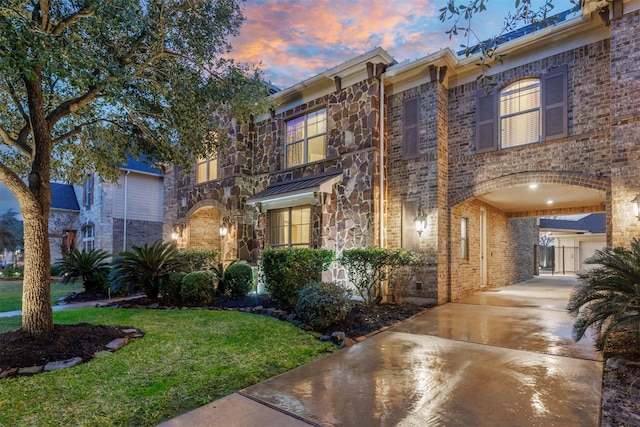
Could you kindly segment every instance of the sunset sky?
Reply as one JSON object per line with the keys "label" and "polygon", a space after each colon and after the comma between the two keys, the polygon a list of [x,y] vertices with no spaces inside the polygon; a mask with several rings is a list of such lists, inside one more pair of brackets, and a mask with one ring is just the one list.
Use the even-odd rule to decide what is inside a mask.
{"label": "sunset sky", "polygon": [[[248,0],[243,8],[246,19],[242,27],[240,36],[231,40],[234,47],[232,55],[239,62],[252,64],[261,63],[266,79],[280,88],[287,88],[318,73],[379,46],[385,49],[398,61],[417,59],[447,46],[457,51],[466,40],[459,36],[450,40],[445,32],[451,25],[450,21],[442,23],[438,20],[438,9],[446,4],[443,0]],[[493,0],[488,3],[488,10],[477,18],[473,28],[483,40],[501,29],[505,12],[514,6],[514,0]],[[571,8],[568,0],[556,1],[555,13]]]}

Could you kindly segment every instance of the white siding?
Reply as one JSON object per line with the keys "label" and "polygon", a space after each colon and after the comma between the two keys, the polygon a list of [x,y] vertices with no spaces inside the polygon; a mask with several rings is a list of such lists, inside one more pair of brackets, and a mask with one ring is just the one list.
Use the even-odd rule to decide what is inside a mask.
{"label": "white siding", "polygon": [[[136,220],[162,222],[163,206],[163,186],[161,177],[139,174],[132,172],[127,176],[127,220]],[[125,172],[122,172],[117,187],[114,188],[114,203],[113,218],[124,219]]]}

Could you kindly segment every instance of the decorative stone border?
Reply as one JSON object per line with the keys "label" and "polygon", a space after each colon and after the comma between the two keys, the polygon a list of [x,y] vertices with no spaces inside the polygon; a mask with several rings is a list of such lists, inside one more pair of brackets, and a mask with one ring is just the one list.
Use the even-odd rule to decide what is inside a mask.
{"label": "decorative stone border", "polygon": [[[313,328],[296,319],[295,314],[283,310],[272,308],[264,308],[263,306],[222,308],[220,307],[193,307],[161,306],[156,303],[144,305],[129,303],[126,301],[119,301],[117,302],[102,304],[96,304],[96,307],[109,308],[125,308],[148,309],[171,310],[205,310],[228,311],[237,311],[272,317],[282,321],[286,321],[308,332],[312,332]],[[321,335],[318,339],[323,342],[331,341],[335,344],[341,347],[348,347],[389,329],[392,326],[386,326],[354,339],[347,337],[345,333],[341,331],[336,331],[329,335]],[[397,326],[422,314],[434,306],[427,306],[422,310],[415,314],[405,319],[394,324],[393,326]]]}
{"label": "decorative stone border", "polygon": [[116,351],[125,346],[130,340],[143,337],[145,333],[135,328],[128,328],[120,330],[127,335],[121,338],[117,338],[106,344],[105,349],[95,353],[93,358],[88,359],[84,359],[77,357],[62,361],[49,362],[45,365],[19,368],[12,368],[0,372],[0,379],[17,376],[28,376],[50,371],[72,367],[91,360],[100,354],[105,353],[111,353]]}

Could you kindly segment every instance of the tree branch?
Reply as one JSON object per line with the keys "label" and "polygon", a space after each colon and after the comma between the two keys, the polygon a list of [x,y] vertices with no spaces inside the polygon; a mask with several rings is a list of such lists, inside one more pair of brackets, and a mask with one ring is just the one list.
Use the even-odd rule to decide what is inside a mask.
{"label": "tree branch", "polygon": [[16,94],[15,90],[8,78],[4,78],[9,91],[9,93],[16,107],[22,116],[25,121],[27,122],[29,121],[29,117]]}
{"label": "tree branch", "polygon": [[51,6],[49,0],[40,0],[39,3],[38,8],[40,12],[40,16],[38,18],[39,23],[43,32],[48,32],[51,24],[50,8]]}
{"label": "tree branch", "polygon": [[0,127],[0,137],[4,142],[6,144],[11,147],[18,149],[22,153],[30,158],[32,154],[31,148],[27,145],[20,142],[20,138],[16,139],[12,138],[9,134],[4,128]]}
{"label": "tree branch", "polygon": [[65,18],[56,25],[52,31],[52,35],[57,36],[61,34],[66,28],[76,23],[84,18],[90,17],[94,15],[94,13],[91,7],[85,7],[77,12]]}
{"label": "tree branch", "polygon": [[104,88],[104,86],[93,86],[88,89],[86,93],[80,96],[63,102],[50,113],[47,115],[46,119],[51,129],[61,118],[68,116],[79,109],[89,104],[93,101],[101,96],[100,93]]}
{"label": "tree branch", "polygon": [[14,172],[1,162],[0,163],[0,180],[16,197],[22,210],[25,203],[29,203],[38,204],[24,181]]}

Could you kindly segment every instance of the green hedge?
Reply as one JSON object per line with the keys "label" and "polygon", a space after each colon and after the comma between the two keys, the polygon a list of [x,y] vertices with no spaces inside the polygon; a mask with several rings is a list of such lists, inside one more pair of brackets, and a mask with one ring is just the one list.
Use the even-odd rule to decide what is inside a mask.
{"label": "green hedge", "polygon": [[343,320],[351,308],[351,303],[350,298],[352,294],[350,290],[333,282],[329,283],[323,282],[314,282],[306,285],[299,291],[295,309],[295,313],[299,319],[313,328],[318,331],[324,332],[324,329]]}
{"label": "green hedge", "polygon": [[224,280],[219,281],[218,290],[219,294],[232,297],[240,297],[245,296],[253,289],[253,271],[249,265],[245,263],[233,263],[224,272]]}
{"label": "green hedge", "polygon": [[334,252],[324,249],[292,248],[286,249],[268,249],[263,251],[261,265],[266,289],[275,300],[286,310],[295,307],[298,292],[305,284],[321,281],[322,272],[326,270],[334,258]]}
{"label": "green hedge", "polygon": [[180,293],[183,303],[206,304],[210,303],[212,299],[214,282],[212,274],[202,271],[195,271],[184,276]]}

